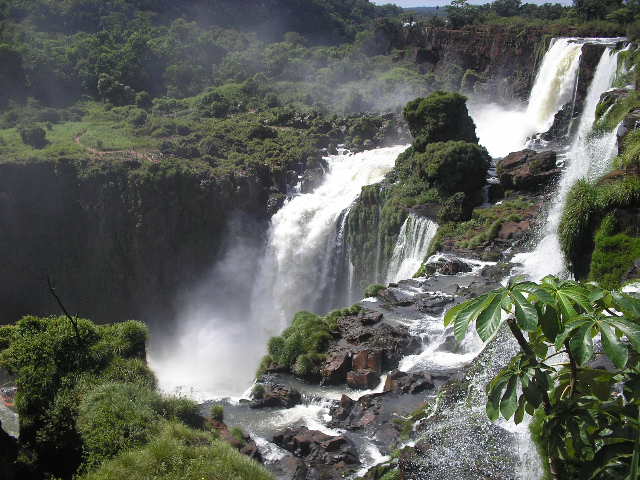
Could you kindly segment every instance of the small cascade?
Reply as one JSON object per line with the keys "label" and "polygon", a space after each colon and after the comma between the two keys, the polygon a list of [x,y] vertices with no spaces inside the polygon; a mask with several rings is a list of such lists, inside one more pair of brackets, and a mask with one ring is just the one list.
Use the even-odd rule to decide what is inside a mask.
{"label": "small cascade", "polygon": [[438,229],[438,225],[430,219],[413,214],[409,214],[402,227],[388,266],[386,278],[386,283],[394,283],[404,279],[412,278],[419,269],[424,260],[430,244],[436,234]]}
{"label": "small cascade", "polygon": [[323,312],[334,306],[331,298],[339,271],[338,265],[345,262],[338,257],[348,257],[340,236],[344,234],[345,211],[355,201],[363,186],[379,182],[393,168],[396,158],[407,147],[395,146],[354,154],[341,154],[327,157],[328,171],[321,185],[312,192],[295,196],[272,218],[265,255],[260,266],[252,300],[254,316],[263,318],[263,323],[277,329],[285,328],[295,312],[302,310]]}
{"label": "small cascade", "polygon": [[616,152],[616,130],[598,135],[591,134],[596,115],[596,109],[602,94],[611,88],[615,80],[617,69],[619,52],[609,46],[603,53],[590,86],[575,138],[566,155],[566,167],[562,175],[558,189],[546,221],[543,237],[533,252],[519,255],[513,260],[524,264],[523,273],[536,280],[550,274],[559,275],[565,272],[565,264],[558,237],[558,230],[568,194],[574,184],[581,178],[595,179],[605,174]]}

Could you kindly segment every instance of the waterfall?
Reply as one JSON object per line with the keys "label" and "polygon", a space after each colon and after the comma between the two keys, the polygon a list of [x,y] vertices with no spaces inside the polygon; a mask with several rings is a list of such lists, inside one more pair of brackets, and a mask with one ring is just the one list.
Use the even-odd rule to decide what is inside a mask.
{"label": "waterfall", "polygon": [[579,69],[583,43],[570,38],[555,39],[544,58],[532,89],[526,114],[534,133],[547,131],[553,123],[555,115],[563,105],[573,100],[576,82]]}
{"label": "waterfall", "polygon": [[402,226],[388,266],[386,280],[387,283],[393,283],[405,279],[413,277],[420,267],[424,260],[430,244],[437,232],[438,225],[430,219],[410,214],[407,218]]}
{"label": "waterfall", "polygon": [[535,134],[547,131],[553,123],[556,113],[567,103],[573,101],[578,75],[582,50],[585,40],[571,38],[553,39],[543,59],[526,106],[518,105],[507,106],[473,100],[469,104],[469,111],[475,122],[480,143],[487,148],[492,157],[501,158],[512,152],[519,151],[526,147],[527,139]]}
{"label": "waterfall", "polygon": [[609,167],[612,159],[616,154],[616,130],[599,135],[591,135],[596,115],[596,109],[602,94],[611,88],[614,82],[617,69],[619,53],[608,46],[603,53],[590,86],[576,135],[566,155],[565,162],[566,166],[563,173],[546,221],[543,236],[534,251],[516,256],[514,261],[524,264],[523,272],[533,279],[539,279],[550,274],[559,275],[565,271],[565,264],[558,237],[558,229],[568,194],[574,184],[581,178],[595,179],[603,175]]}
{"label": "waterfall", "polygon": [[396,146],[354,154],[341,154],[327,157],[328,171],[321,185],[312,192],[295,196],[273,217],[269,231],[266,252],[261,264],[253,297],[254,316],[271,317],[274,326],[280,329],[286,327],[293,314],[300,310],[309,310],[321,313],[330,307],[327,293],[332,291],[338,273],[336,265],[341,261],[335,257],[340,244],[340,220],[347,218],[343,213],[355,201],[363,186],[379,182],[393,167],[397,157],[407,146]]}

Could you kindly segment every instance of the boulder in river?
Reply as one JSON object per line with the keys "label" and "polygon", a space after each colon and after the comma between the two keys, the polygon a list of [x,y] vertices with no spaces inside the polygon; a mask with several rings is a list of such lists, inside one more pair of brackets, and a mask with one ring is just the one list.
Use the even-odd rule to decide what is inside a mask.
{"label": "boulder in river", "polygon": [[307,470],[307,478],[325,480],[340,478],[359,464],[357,451],[353,443],[344,436],[333,436],[301,426],[302,427],[290,427],[274,436],[272,440],[275,444],[288,451],[303,461]]}
{"label": "boulder in river", "polygon": [[250,406],[253,409],[258,409],[271,407],[274,408],[292,408],[302,402],[302,397],[299,391],[291,387],[279,384],[262,385],[262,388],[254,388],[253,397]]}
{"label": "boulder in river", "polygon": [[472,271],[472,266],[465,262],[457,258],[442,258],[432,263],[425,264],[425,275],[430,276],[439,273],[443,275],[456,275],[460,273],[467,273]]}
{"label": "boulder in river", "polygon": [[369,389],[373,388],[378,385],[380,379],[380,375],[373,371],[368,369],[365,370],[349,371],[346,378],[348,386],[355,389]]}

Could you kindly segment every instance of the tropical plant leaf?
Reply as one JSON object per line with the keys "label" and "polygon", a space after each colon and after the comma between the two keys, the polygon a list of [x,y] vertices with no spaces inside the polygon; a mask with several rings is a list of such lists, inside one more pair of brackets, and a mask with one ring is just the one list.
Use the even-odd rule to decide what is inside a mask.
{"label": "tropical plant leaf", "polygon": [[514,290],[509,293],[515,306],[516,319],[519,325],[522,329],[530,332],[538,329],[538,314],[535,306],[528,301],[521,292]]}
{"label": "tropical plant leaf", "polygon": [[502,310],[501,305],[504,294],[496,293],[494,292],[488,299],[479,314],[476,321],[476,329],[481,339],[485,342],[489,340],[497,331],[502,323]]}
{"label": "tropical plant leaf", "polygon": [[628,339],[634,349],[638,352],[640,352],[640,324],[634,322],[622,317],[608,317],[608,322],[623,333]]}
{"label": "tropical plant leaf", "polygon": [[518,376],[513,375],[509,380],[503,396],[500,402],[500,411],[503,417],[508,420],[513,416],[517,408],[517,392]]}
{"label": "tropical plant leaf", "polygon": [[592,325],[587,324],[580,327],[576,330],[574,334],[569,340],[569,347],[574,355],[577,363],[580,365],[586,364],[593,356],[593,346]]}
{"label": "tropical plant leaf", "polygon": [[602,323],[600,326],[601,337],[604,350],[607,355],[617,368],[622,369],[625,367],[628,360],[628,351],[625,345],[622,344],[616,335],[614,327],[606,323]]}
{"label": "tropical plant leaf", "polygon": [[562,326],[558,312],[552,305],[548,304],[544,305],[542,313],[539,317],[539,322],[545,336],[553,343],[562,329]]}
{"label": "tropical plant leaf", "polygon": [[615,291],[611,293],[614,304],[617,310],[621,311],[627,316],[631,318],[640,318],[640,299],[631,296],[621,292]]}
{"label": "tropical plant leaf", "polygon": [[492,421],[496,421],[500,415],[500,403],[501,395],[508,381],[508,377],[503,375],[498,375],[488,386],[488,400],[486,404],[486,410],[488,418]]}

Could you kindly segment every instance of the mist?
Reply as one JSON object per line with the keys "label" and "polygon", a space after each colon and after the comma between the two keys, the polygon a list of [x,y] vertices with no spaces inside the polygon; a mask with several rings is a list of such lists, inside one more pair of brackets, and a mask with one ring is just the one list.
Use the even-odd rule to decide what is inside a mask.
{"label": "mist", "polygon": [[222,256],[205,279],[180,294],[176,302],[178,314],[175,320],[175,327],[163,332],[153,332],[149,357],[149,362],[158,375],[162,389],[204,399],[240,396],[251,384],[261,357],[265,354],[268,337],[277,333],[258,318],[251,318],[251,290],[263,248],[262,243],[264,224],[236,211],[231,217],[222,249]]}

